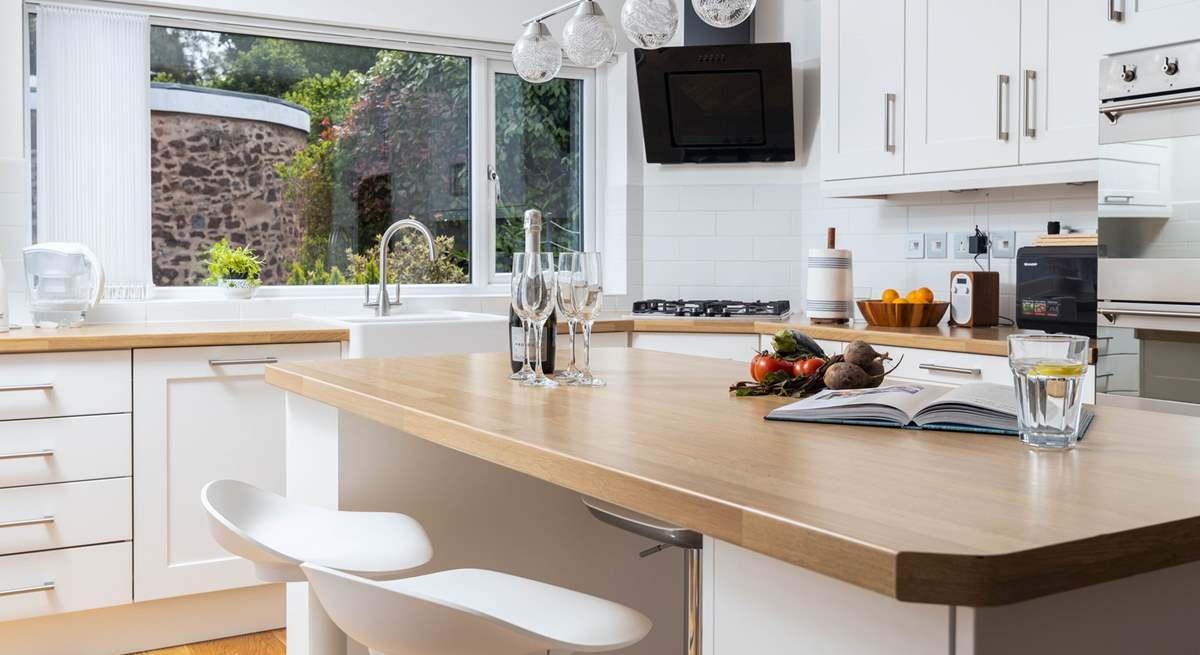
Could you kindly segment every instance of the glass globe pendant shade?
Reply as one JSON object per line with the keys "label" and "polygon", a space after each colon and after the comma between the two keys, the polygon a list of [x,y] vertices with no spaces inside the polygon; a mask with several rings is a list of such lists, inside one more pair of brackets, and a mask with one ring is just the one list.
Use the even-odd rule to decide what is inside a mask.
{"label": "glass globe pendant shade", "polygon": [[562,34],[562,46],[570,60],[578,65],[595,68],[609,60],[615,50],[616,42],[615,33],[597,2],[586,0],[579,5],[575,13],[565,25]]}
{"label": "glass globe pendant shade", "polygon": [[628,38],[640,48],[655,49],[665,46],[674,38],[679,22],[679,14],[674,0],[626,0],[621,13],[621,24]]}
{"label": "glass globe pendant shade", "polygon": [[521,37],[515,44],[512,51],[512,59],[514,67],[521,78],[532,83],[543,83],[552,79],[558,74],[562,64],[562,50],[545,25],[539,21],[530,24]]}
{"label": "glass globe pendant shade", "polygon": [[730,28],[742,23],[752,14],[756,7],[757,0],[691,0],[697,15],[707,24],[719,28]]}

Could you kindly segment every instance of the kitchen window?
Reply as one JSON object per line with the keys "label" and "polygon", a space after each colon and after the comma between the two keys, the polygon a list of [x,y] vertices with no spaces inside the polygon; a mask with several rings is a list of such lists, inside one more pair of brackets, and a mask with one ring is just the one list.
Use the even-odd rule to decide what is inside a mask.
{"label": "kitchen window", "polygon": [[[431,264],[419,234],[403,231],[393,242],[390,270],[402,283],[428,286],[427,293],[496,291],[512,263],[510,253],[523,247],[521,220],[525,208],[539,208],[547,218],[546,250],[582,249],[592,227],[591,114],[593,71],[565,69],[560,78],[536,87],[517,78],[501,51],[480,51],[455,45],[386,47],[388,41],[347,36],[339,42],[297,38],[283,30],[222,29],[221,22],[152,18],[149,33],[149,106],[151,283],[158,288],[199,286],[205,275],[203,250],[222,239],[254,248],[261,260],[264,286],[345,286],[377,281],[378,236],[393,221],[413,217],[429,227],[437,239],[439,258]],[[38,100],[36,63],[31,50],[31,121],[36,127]],[[31,159],[44,156],[32,138]],[[30,15],[30,40],[34,40],[36,15]]]}

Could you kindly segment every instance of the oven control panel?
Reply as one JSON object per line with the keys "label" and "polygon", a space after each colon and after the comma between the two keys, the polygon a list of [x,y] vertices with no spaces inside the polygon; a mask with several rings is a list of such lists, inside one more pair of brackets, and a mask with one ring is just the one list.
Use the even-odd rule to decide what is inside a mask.
{"label": "oven control panel", "polygon": [[1100,62],[1100,100],[1109,101],[1195,89],[1200,89],[1200,41],[1180,44],[1118,54],[1102,58]]}

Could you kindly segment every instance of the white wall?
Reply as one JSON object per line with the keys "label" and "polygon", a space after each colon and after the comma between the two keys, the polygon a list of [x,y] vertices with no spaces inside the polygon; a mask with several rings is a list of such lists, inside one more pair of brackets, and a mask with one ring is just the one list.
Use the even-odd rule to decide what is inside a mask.
{"label": "white wall", "polygon": [[26,194],[23,129],[24,121],[22,96],[23,82],[23,46],[20,0],[0,0],[0,125],[6,126],[6,135],[0,139],[0,263],[9,274],[9,286],[24,286],[23,280],[13,279],[19,270],[20,249],[25,245],[24,231]]}

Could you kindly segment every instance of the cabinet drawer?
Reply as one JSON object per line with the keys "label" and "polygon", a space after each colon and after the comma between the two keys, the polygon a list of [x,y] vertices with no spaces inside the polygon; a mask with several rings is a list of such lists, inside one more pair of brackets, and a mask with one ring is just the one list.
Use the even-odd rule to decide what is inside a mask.
{"label": "cabinet drawer", "polygon": [[22,354],[0,356],[0,420],[24,419],[125,412],[131,411],[131,353],[126,351]]}
{"label": "cabinet drawer", "polygon": [[894,363],[900,361],[898,368],[888,377],[951,385],[956,385],[972,382],[988,382],[1011,386],[1013,382],[1007,358],[1003,357],[873,345],[876,350],[889,353]]}
{"label": "cabinet drawer", "polygon": [[0,422],[0,488],[28,485],[128,476],[132,473],[131,418],[129,414],[108,415]]}
{"label": "cabinet drawer", "polygon": [[0,555],[130,540],[132,536],[132,483],[130,478],[0,489]]}
{"label": "cabinet drawer", "polygon": [[0,557],[0,621],[4,621],[132,603],[132,555],[130,542]]}

